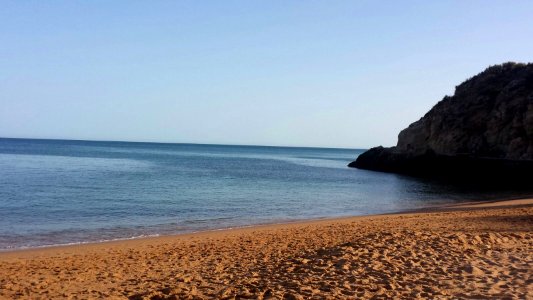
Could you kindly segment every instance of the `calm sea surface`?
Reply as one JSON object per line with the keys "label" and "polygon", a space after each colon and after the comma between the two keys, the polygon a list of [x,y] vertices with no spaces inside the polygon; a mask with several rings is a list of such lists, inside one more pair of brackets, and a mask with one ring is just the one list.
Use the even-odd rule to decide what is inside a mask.
{"label": "calm sea surface", "polygon": [[493,193],[477,193],[402,176],[354,169],[345,167],[363,150],[342,149],[203,145],[15,139],[0,139],[0,249],[7,249],[119,239],[179,233],[317,218],[372,214],[418,208],[431,205],[498,196]]}

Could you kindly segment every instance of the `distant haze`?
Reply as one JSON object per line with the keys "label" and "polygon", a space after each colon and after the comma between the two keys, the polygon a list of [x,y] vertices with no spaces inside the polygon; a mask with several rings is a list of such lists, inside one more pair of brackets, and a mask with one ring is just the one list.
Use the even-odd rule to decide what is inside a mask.
{"label": "distant haze", "polygon": [[528,62],[533,60],[533,1],[521,1],[269,1],[3,1],[0,5],[0,137],[52,138],[73,139],[200,143],[305,146],[364,148],[379,145],[389,146],[395,144],[400,130],[419,118],[446,94],[452,94],[455,86],[489,66],[508,61]]}

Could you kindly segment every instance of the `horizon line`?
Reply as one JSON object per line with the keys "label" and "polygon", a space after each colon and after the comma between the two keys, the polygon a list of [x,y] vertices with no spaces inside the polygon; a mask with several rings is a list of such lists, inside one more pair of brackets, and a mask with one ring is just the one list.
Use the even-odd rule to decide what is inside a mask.
{"label": "horizon line", "polygon": [[370,148],[359,148],[337,147],[313,146],[299,146],[277,145],[270,145],[248,144],[240,144],[218,143],[209,143],[187,142],[172,142],[150,141],[143,141],[121,140],[111,140],[89,139],[76,139],[54,138],[39,138],[17,137],[10,137],[0,136],[0,139],[28,140],[38,140],[61,141],[67,141],[90,142],[100,142],[123,143],[145,143],[149,144],[190,145],[220,146],[228,146],[251,147],[261,147],[284,148],[310,148],[333,149],[356,150],[367,150]]}

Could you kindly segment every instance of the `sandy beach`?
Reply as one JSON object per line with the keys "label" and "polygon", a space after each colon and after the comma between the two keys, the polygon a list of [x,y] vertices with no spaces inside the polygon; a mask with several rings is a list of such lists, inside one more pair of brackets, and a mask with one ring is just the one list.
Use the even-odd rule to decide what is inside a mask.
{"label": "sandy beach", "polygon": [[407,213],[303,222],[173,236],[92,244],[35,249],[0,253],[0,298],[43,299],[69,298],[76,299],[97,298],[118,299],[286,299],[422,298],[441,299],[459,298],[484,299],[533,299],[533,199],[518,200],[436,208],[429,212]]}

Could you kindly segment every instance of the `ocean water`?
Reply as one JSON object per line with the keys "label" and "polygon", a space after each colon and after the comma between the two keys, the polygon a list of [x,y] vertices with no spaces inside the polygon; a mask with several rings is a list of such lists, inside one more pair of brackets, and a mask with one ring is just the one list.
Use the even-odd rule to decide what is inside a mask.
{"label": "ocean water", "polygon": [[0,250],[162,235],[309,219],[382,213],[419,208],[433,205],[498,196],[493,193],[475,192],[403,176],[348,168],[347,164],[364,151],[356,149],[338,149],[143,143],[16,139],[0,139]]}

